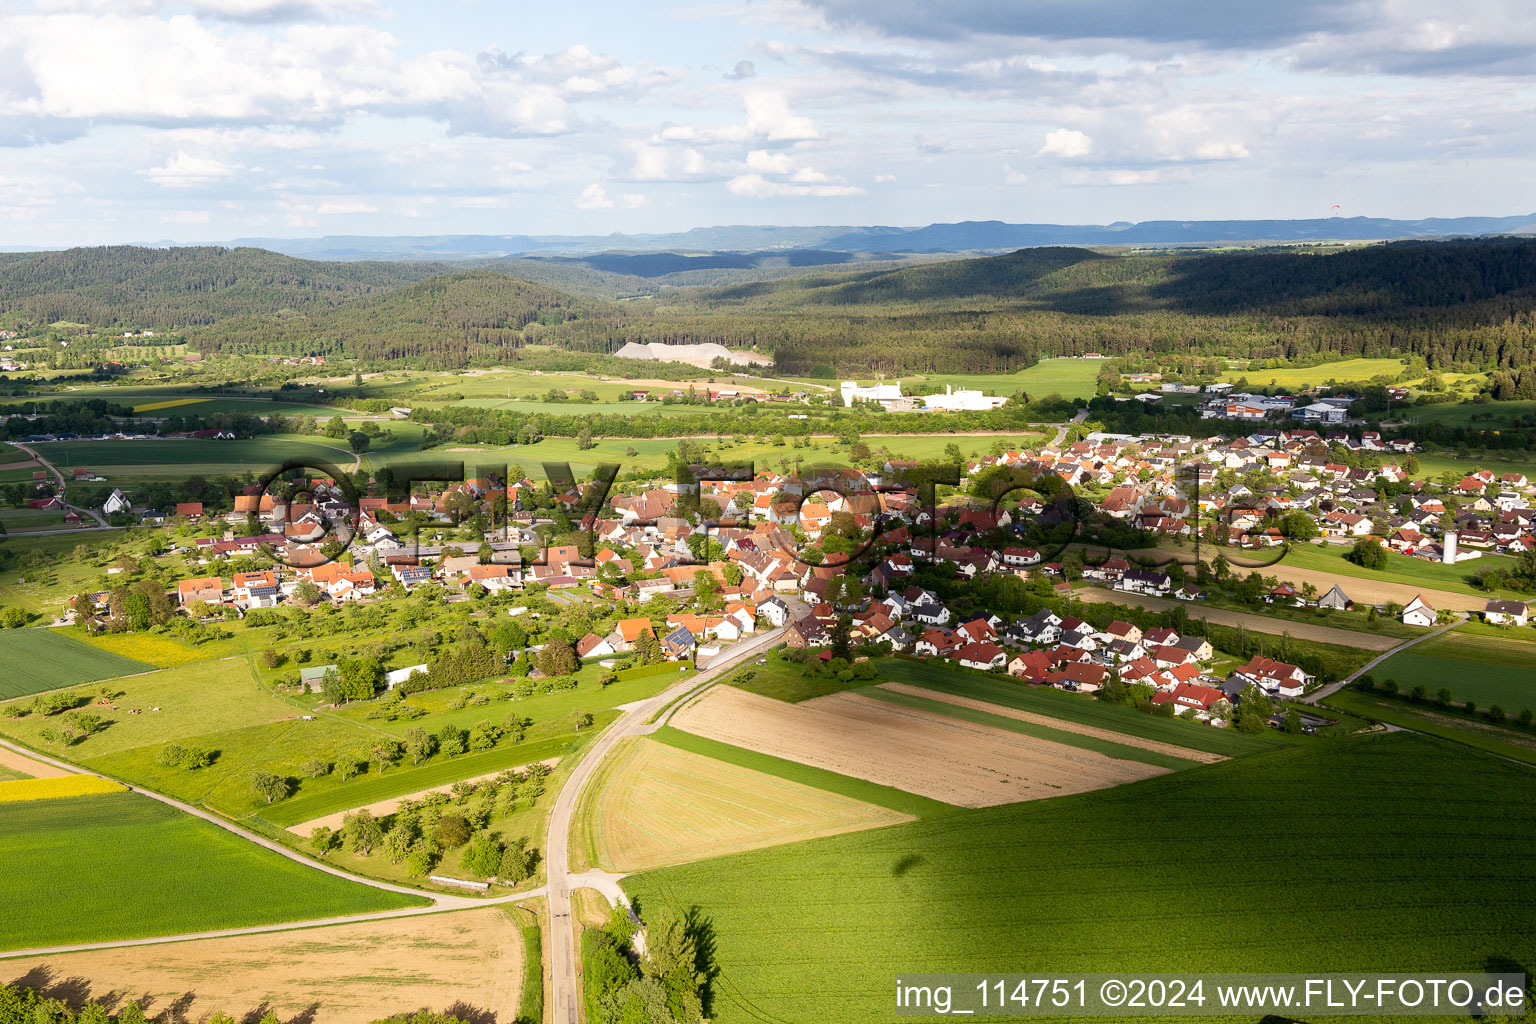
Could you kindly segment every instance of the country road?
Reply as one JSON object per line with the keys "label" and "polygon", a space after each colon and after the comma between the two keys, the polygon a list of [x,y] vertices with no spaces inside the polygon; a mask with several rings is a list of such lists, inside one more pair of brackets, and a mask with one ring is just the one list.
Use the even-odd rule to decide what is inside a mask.
{"label": "country road", "polygon": [[1075,423],[1082,423],[1088,418],[1089,410],[1083,407],[1068,421],[1060,425],[1057,429],[1056,435],[1051,444],[1059,449],[1064,442],[1071,425]]}
{"label": "country road", "polygon": [[[61,471],[24,442],[12,442],[13,446],[27,453],[57,479],[58,493],[62,500],[67,491],[67,484]],[[66,502],[67,507],[93,519],[97,523],[97,527],[79,527],[66,530],[40,531],[32,531],[33,534],[72,533],[84,530],[104,530],[113,529],[99,513],[87,508],[71,505]]]}
{"label": "country road", "polygon": [[544,887],[498,897],[484,898],[427,892],[357,875],[301,854],[211,813],[150,790],[59,760],[0,738],[0,747],[74,774],[88,774],[119,783],[135,793],[153,799],[208,822],[233,834],[295,862],[349,881],[383,890],[420,897],[431,902],[426,906],[361,914],[201,932],[18,950],[0,951],[0,959],[79,951],[223,937],[445,912],[522,901],[545,894]]}
{"label": "country road", "polygon": [[628,710],[588,749],[559,792],[551,814],[546,855],[547,888],[549,900],[549,936],[546,943],[551,959],[551,1003],[553,1024],[577,1024],[581,992],[579,959],[571,915],[570,835],[574,813],[583,788],[602,761],[622,739],[643,735],[652,716],[678,697],[709,684],[726,671],[774,646],[787,631],[782,627],[740,644],[717,658],[709,667],[690,676],[655,696],[628,706]]}
{"label": "country road", "polygon": [[1315,704],[1322,699],[1333,694],[1371,670],[1389,658],[1411,647],[1438,636],[1456,627],[1467,619],[1466,614],[1460,614],[1455,621],[1417,637],[1412,638],[1372,659],[1351,675],[1337,682],[1329,684],[1308,695],[1301,698],[1302,703]]}

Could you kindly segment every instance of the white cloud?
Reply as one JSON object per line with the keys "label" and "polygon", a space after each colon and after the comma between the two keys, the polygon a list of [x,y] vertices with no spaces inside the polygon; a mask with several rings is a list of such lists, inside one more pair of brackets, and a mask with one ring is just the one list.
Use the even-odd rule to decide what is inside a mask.
{"label": "white cloud", "polygon": [[782,92],[749,92],[745,97],[748,131],[772,141],[795,141],[817,139],[821,136],[810,119],[792,114],[787,98]]}
{"label": "white cloud", "polygon": [[726,186],[731,194],[748,198],[821,197],[844,197],[864,194],[864,189],[854,186],[826,184],[806,184],[791,182],[772,181],[759,174],[745,174],[731,179]]}
{"label": "white cloud", "polygon": [[159,217],[160,223],[193,224],[208,224],[211,219],[211,214],[205,210],[183,210]]}
{"label": "white cloud", "polygon": [[216,159],[191,156],[184,151],[178,151],[161,166],[140,172],[152,182],[166,187],[181,188],[210,184],[225,179],[236,173],[238,168]]}
{"label": "white cloud", "polygon": [[873,181],[876,183],[886,183],[895,182],[897,179],[896,175],[887,173],[882,173],[874,176]]}
{"label": "white cloud", "polygon": [[1026,184],[1029,180],[1027,175],[1014,169],[1010,164],[1005,162],[1003,165],[1004,173],[1003,179],[1005,185],[1012,186],[1017,186]]}
{"label": "white cloud", "polygon": [[1065,158],[1078,158],[1087,156],[1092,152],[1093,140],[1083,132],[1071,129],[1058,129],[1047,133],[1044,145],[1039,150],[1036,155],[1047,156],[1057,156]]}
{"label": "white cloud", "polygon": [[765,150],[753,150],[747,154],[746,165],[749,170],[760,173],[787,174],[793,170],[793,162],[789,155],[783,152],[771,153]]}
{"label": "white cloud", "polygon": [[604,209],[614,207],[614,202],[609,197],[606,190],[601,184],[593,183],[587,186],[575,200],[576,207],[585,210]]}
{"label": "white cloud", "polygon": [[379,208],[371,202],[357,199],[335,200],[322,202],[317,205],[315,212],[320,215],[340,215],[369,214],[379,212]]}
{"label": "white cloud", "polygon": [[647,202],[647,197],[639,193],[624,193],[621,198],[625,208],[634,209],[644,206]]}

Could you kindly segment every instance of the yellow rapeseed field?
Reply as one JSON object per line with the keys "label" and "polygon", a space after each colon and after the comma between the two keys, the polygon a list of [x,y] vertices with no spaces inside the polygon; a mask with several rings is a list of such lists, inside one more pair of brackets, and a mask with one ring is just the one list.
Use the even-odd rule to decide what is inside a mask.
{"label": "yellow rapeseed field", "polygon": [[30,779],[0,782],[0,803],[51,799],[122,791],[126,788],[117,783],[92,775],[71,775],[56,778]]}

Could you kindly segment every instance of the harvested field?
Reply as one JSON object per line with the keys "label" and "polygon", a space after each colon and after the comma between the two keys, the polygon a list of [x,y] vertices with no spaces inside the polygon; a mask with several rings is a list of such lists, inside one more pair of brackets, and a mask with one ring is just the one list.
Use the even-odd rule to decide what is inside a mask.
{"label": "harvested field", "polygon": [[[1389,650],[1403,642],[1400,638],[1285,619],[1201,605],[1197,617],[1192,609],[1191,615],[1215,624],[1235,627],[1241,625],[1252,631],[1274,634],[1286,633],[1295,638],[1365,650],[1382,651]],[[1178,606],[1190,607],[1174,600],[1089,587],[1076,592],[1086,602],[1105,602],[1163,611]],[[1363,592],[1371,585],[1366,581],[1349,581],[1347,590],[1353,598],[1356,590]]]}
{"label": "harvested field", "polygon": [[[368,804],[361,808],[354,808],[334,813],[289,827],[289,831],[306,839],[314,828],[323,826],[336,830],[340,828],[344,817],[361,809],[366,809],[377,818],[393,813],[402,801],[422,798],[430,793],[449,793],[455,782]],[[522,771],[530,765],[521,765],[459,781],[476,783],[495,778],[504,771]],[[557,757],[538,762],[552,769],[561,759]]]}
{"label": "harvested field", "polygon": [[970,698],[897,682],[880,683],[882,689],[985,712],[1062,731],[1096,738],[1202,763],[1214,763],[1226,760],[1223,756],[1150,739],[1132,736],[1110,730],[1084,725]]}
{"label": "harvested field", "polygon": [[625,873],[796,841],[913,820],[910,816],[643,738],[623,746],[602,768],[586,818],[590,825],[589,852],[598,867]]}
{"label": "harvested field", "polygon": [[72,773],[0,746],[0,767],[35,779],[63,777]]}
{"label": "harvested field", "polygon": [[439,1012],[458,1005],[457,1017],[511,1022],[516,1015],[523,968],[522,932],[499,907],[468,911],[294,931],[45,956],[0,966],[0,979],[39,988],[77,1005],[111,995],[142,1002],[148,1015],[195,1022],[219,1011],[238,1019],[254,1019],[269,1010],[282,1020],[304,1019],[323,1024],[359,1024],[424,1007]]}
{"label": "harvested field", "polygon": [[1165,773],[1164,769],[896,705],[845,692],[791,705],[730,687],[715,687],[672,717],[672,726],[709,738],[905,790],[959,806],[978,807],[1091,791]]}

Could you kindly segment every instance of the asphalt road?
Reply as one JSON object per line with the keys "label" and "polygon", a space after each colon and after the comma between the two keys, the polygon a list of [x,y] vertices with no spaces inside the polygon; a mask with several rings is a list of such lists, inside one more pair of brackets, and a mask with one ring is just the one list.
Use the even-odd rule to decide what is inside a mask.
{"label": "asphalt road", "polygon": [[[1374,658],[1345,679],[1327,685],[1300,699],[1304,703],[1313,704],[1345,687],[1389,658],[1408,648],[1440,635],[1456,627],[1466,620],[1467,616],[1462,614],[1453,622],[1411,639]],[[1396,731],[1395,727],[1389,727],[1389,731]]]}
{"label": "asphalt road", "polygon": [[[61,498],[67,493],[67,484],[61,471],[26,444],[21,442],[12,442],[13,446],[29,454],[41,465],[56,478],[58,485],[58,492]],[[85,527],[70,528],[66,530],[32,531],[30,535],[60,533],[71,533],[78,532],[82,529],[113,529],[98,512],[87,508],[71,505],[66,506],[93,519],[97,524],[95,528]]]}
{"label": "asphalt road", "polygon": [[581,1001],[580,965],[571,915],[570,834],[574,812],[583,788],[602,761],[621,740],[646,733],[650,718],[670,702],[719,678],[723,673],[775,646],[787,630],[778,628],[746,641],[723,653],[705,669],[691,675],[656,696],[634,704],[585,753],[558,794],[551,816],[546,854],[547,891],[550,911],[551,1001],[553,1024],[578,1024],[578,1007]]}

